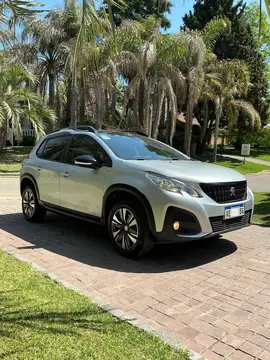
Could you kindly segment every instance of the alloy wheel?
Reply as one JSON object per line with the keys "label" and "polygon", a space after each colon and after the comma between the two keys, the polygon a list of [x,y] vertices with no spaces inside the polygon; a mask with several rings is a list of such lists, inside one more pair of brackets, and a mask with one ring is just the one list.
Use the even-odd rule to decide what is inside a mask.
{"label": "alloy wheel", "polygon": [[35,199],[33,191],[31,189],[27,189],[24,194],[23,197],[22,201],[23,209],[25,214],[28,218],[32,218],[34,214],[35,210]]}
{"label": "alloy wheel", "polygon": [[137,220],[135,216],[132,211],[128,209],[123,207],[118,209],[114,214],[112,218],[111,228],[112,232],[113,238],[117,245],[126,250],[132,249],[136,244],[138,240],[139,234],[139,228]]}

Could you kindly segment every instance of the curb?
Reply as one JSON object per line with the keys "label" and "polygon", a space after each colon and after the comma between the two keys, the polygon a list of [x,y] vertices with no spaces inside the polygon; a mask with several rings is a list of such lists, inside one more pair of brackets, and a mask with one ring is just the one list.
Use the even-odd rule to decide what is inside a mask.
{"label": "curb", "polygon": [[189,354],[190,360],[208,360],[198,353],[192,351],[186,348],[184,344],[177,342],[171,341],[169,335],[164,332],[159,332],[155,330],[149,325],[139,323],[136,318],[132,317],[125,313],[121,310],[114,307],[109,303],[105,302],[90,292],[84,291],[61,278],[29,260],[24,256],[19,254],[15,254],[13,251],[2,249],[3,251],[12,256],[18,260],[23,262],[30,263],[34,269],[54,281],[54,282],[63,286],[67,289],[72,290],[80,294],[89,298],[95,304],[107,312],[108,312],[120,320],[128,323],[132,325],[141,330],[148,332],[150,332],[165,342],[169,344],[176,349],[181,350],[187,350]]}
{"label": "curb", "polygon": [[0,177],[19,177],[20,175],[20,173],[0,173]]}

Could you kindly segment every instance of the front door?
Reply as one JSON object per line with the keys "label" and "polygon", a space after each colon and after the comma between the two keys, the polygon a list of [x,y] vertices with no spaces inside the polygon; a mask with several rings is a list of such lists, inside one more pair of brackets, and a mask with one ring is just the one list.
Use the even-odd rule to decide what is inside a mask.
{"label": "front door", "polygon": [[[101,217],[102,209],[102,204],[104,192],[104,183],[109,164],[109,157],[99,144],[89,135],[78,134],[80,135],[74,135],[71,141],[67,152],[65,169],[60,178],[60,206],[69,209],[73,210],[93,216]],[[76,166],[74,162],[75,158],[82,155],[90,155],[96,159],[102,166],[98,169],[87,168]]]}

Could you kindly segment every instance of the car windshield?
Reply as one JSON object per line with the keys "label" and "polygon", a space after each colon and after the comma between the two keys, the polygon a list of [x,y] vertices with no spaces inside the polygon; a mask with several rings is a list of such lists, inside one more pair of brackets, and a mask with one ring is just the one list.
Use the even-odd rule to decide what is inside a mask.
{"label": "car windshield", "polygon": [[121,133],[101,132],[97,134],[108,146],[115,154],[117,156],[123,159],[128,160],[190,160],[187,156],[169,146],[166,145],[156,140],[147,137],[142,135],[138,135],[133,133]]}

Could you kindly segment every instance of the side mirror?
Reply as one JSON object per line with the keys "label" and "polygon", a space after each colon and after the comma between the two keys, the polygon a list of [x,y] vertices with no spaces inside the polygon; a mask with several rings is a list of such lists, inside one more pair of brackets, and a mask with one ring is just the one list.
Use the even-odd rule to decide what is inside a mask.
{"label": "side mirror", "polygon": [[89,155],[84,155],[76,157],[74,161],[75,165],[82,167],[93,168],[98,168],[97,160],[96,159]]}

